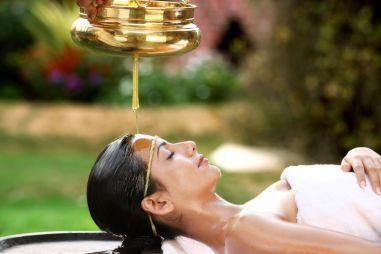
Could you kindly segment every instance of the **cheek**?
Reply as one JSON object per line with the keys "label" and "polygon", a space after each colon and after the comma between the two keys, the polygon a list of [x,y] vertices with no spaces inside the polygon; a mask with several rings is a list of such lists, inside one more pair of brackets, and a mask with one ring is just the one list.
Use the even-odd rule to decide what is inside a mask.
{"label": "cheek", "polygon": [[155,179],[161,183],[166,189],[170,191],[172,190],[183,183],[183,179],[186,178],[183,174],[182,166],[177,163],[176,165],[170,165],[173,163],[163,163],[159,165],[154,167],[151,173],[153,178]]}
{"label": "cheek", "polygon": [[175,163],[167,168],[165,175],[166,175],[165,180],[166,184],[169,190],[178,191],[184,191],[189,190],[192,186],[196,186],[202,177],[194,166],[186,161],[179,160]]}
{"label": "cheek", "polygon": [[161,183],[169,192],[178,193],[193,193],[210,185],[215,182],[219,175],[218,170],[203,169],[199,169],[194,163],[194,162],[187,159],[181,158],[174,158],[172,161],[165,163],[160,164],[154,167],[152,173],[153,177]]}
{"label": "cheek", "polygon": [[194,166],[189,163],[182,161],[180,161],[180,162],[176,164],[176,166],[171,167],[169,175],[171,175],[172,180],[182,184],[186,184],[193,181],[193,179],[197,177],[197,173],[195,168],[194,167]]}

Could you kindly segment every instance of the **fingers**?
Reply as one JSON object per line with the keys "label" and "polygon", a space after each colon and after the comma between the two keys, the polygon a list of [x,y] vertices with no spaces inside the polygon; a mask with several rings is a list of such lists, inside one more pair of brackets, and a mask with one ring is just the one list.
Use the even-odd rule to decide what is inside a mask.
{"label": "fingers", "polygon": [[346,172],[349,172],[351,169],[352,168],[349,162],[346,162],[348,161],[344,158],[341,163],[341,169]]}
{"label": "fingers", "polygon": [[97,13],[97,8],[94,6],[92,5],[88,7],[87,10],[87,15],[89,20],[92,21],[93,21]]}
{"label": "fingers", "polygon": [[[378,175],[380,183],[381,186],[381,158],[377,158],[379,159],[376,159],[376,163],[378,164],[379,171],[378,169]],[[377,193],[380,195],[381,195],[381,193]]]}
{"label": "fingers", "polygon": [[369,179],[373,191],[381,196],[381,156],[377,153],[371,149],[366,147],[356,147],[358,148],[351,149],[344,158],[341,164],[341,169],[344,171],[350,171],[349,167],[352,167],[356,175],[360,187],[364,188],[366,185],[366,179],[365,175],[367,175]]}
{"label": "fingers", "polygon": [[93,0],[76,0],[77,4],[81,7],[85,7],[86,8],[91,5],[92,1]]}
{"label": "fingers", "polygon": [[87,11],[88,20],[93,21],[96,15],[98,10],[97,9],[97,5],[103,4],[107,1],[103,0],[95,0],[97,1],[89,0],[76,0],[77,4],[81,7],[86,9]]}
{"label": "fingers", "polygon": [[381,161],[377,158],[375,159],[373,159],[374,165],[375,165],[378,178],[378,185],[379,183],[378,190],[376,187],[376,192],[377,194],[381,195]]}
{"label": "fingers", "polygon": [[365,160],[364,158],[364,165],[366,172],[367,173],[372,186],[373,191],[378,194],[381,195],[381,188],[380,179],[381,169],[377,160],[374,160],[370,158],[366,158]]}
{"label": "fingers", "polygon": [[357,180],[359,185],[361,188],[365,188],[366,186],[365,173],[365,169],[361,159],[355,158],[346,158],[345,160],[351,165],[356,175]]}
{"label": "fingers", "polygon": [[371,183],[373,191],[378,194],[380,195],[381,194],[380,183],[379,175],[380,173],[380,169],[378,163],[370,158],[367,158],[363,160],[365,169]]}

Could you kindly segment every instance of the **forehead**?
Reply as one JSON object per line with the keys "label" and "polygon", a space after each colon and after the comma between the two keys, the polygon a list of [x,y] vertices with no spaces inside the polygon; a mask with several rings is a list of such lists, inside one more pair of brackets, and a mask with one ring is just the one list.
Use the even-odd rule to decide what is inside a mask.
{"label": "forehead", "polygon": [[133,147],[135,152],[140,150],[149,148],[154,138],[153,136],[142,134],[136,134],[132,142],[133,143]]}
{"label": "forehead", "polygon": [[166,141],[158,137],[154,137],[149,135],[140,134],[136,134],[133,140],[132,141],[133,146],[134,154],[141,157],[146,163],[149,159],[151,146],[153,140],[155,139],[156,146],[155,147],[154,151],[156,151],[159,143],[165,142]]}
{"label": "forehead", "polygon": [[[133,140],[132,141],[134,152],[135,154],[140,155],[146,161],[149,155],[149,152],[152,142],[155,138],[154,136],[147,135],[143,134],[136,134]],[[157,148],[159,143],[165,142],[166,141],[161,138],[157,137],[156,138],[155,143],[156,146],[155,151]]]}
{"label": "forehead", "polygon": [[147,161],[149,157],[149,152],[152,141],[154,138],[153,136],[141,134],[136,134],[133,139],[132,142],[134,153],[139,156],[145,161]]}

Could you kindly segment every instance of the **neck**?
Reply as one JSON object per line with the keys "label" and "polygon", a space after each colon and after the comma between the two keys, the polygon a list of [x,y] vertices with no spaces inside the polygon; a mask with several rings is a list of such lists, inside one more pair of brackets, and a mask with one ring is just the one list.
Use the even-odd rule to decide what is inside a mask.
{"label": "neck", "polygon": [[181,228],[185,236],[195,239],[209,246],[218,253],[224,253],[225,245],[225,239],[227,227],[230,220],[242,210],[241,207],[230,203],[220,197],[215,193],[212,198],[203,204],[190,205],[184,212],[182,217]]}

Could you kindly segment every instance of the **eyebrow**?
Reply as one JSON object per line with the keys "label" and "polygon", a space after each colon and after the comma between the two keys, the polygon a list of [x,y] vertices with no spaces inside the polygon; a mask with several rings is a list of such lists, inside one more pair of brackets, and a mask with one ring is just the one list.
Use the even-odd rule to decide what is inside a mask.
{"label": "eyebrow", "polygon": [[157,156],[159,156],[159,151],[161,147],[167,144],[164,140],[162,143],[161,142],[157,149]]}

